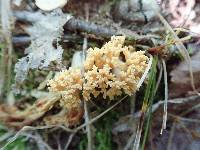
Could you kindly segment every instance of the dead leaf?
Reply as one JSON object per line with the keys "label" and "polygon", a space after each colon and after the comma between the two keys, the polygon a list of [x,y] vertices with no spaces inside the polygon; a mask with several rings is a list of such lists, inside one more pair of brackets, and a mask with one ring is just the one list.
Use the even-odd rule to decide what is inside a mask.
{"label": "dead leaf", "polygon": [[[192,91],[192,89],[190,79],[189,69],[188,66],[187,62],[182,62],[170,73],[171,77],[171,82],[169,90],[170,92],[170,97],[176,97],[185,95],[190,94],[187,92]],[[191,62],[194,78],[194,82],[197,89],[199,89],[200,85],[200,50],[198,50],[195,55],[191,57]]]}

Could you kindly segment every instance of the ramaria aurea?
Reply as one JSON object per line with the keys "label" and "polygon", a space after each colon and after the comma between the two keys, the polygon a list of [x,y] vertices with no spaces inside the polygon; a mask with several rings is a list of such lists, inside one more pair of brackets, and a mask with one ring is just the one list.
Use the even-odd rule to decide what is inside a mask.
{"label": "ramaria aurea", "polygon": [[72,67],[67,70],[63,70],[56,75],[54,79],[50,80],[48,84],[49,86],[49,90],[52,92],[60,93],[62,96],[60,103],[63,106],[69,109],[80,105],[82,99],[87,101],[91,100],[91,96],[98,97],[101,93],[104,99],[108,99],[113,100],[117,96],[121,95],[123,93],[131,95],[137,91],[137,85],[147,66],[148,58],[144,53],[144,51],[134,51],[134,48],[131,46],[124,46],[125,36],[113,36],[110,41],[105,44],[102,48],[93,48],[88,49],[86,59],[83,65],[84,69],[83,73],[81,68],[74,68]]}

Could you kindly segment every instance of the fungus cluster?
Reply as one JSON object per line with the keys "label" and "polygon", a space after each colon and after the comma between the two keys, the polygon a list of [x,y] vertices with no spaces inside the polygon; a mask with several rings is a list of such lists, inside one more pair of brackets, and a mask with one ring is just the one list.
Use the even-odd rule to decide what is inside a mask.
{"label": "fungus cluster", "polygon": [[50,85],[49,90],[52,92],[57,92],[61,94],[62,95],[62,99],[60,101],[60,105],[69,108],[75,107],[81,103],[81,98],[80,98],[83,82],[82,74],[80,69],[70,67],[68,70],[64,70],[58,73],[54,78],[54,79],[48,81],[49,87]]}
{"label": "fungus cluster", "polygon": [[148,57],[144,55],[144,51],[134,51],[134,48],[131,46],[124,46],[125,38],[124,36],[113,36],[110,41],[105,44],[102,48],[93,48],[88,49],[86,59],[83,65],[84,69],[84,73],[82,72],[82,68],[74,68],[72,67],[67,70],[63,70],[56,75],[54,79],[50,80],[48,84],[50,92],[61,92],[62,98],[59,103],[69,109],[77,107],[81,103],[81,99],[88,101],[92,96],[95,97],[102,95],[104,99],[108,99],[113,100],[115,96],[121,95],[123,93],[131,95],[137,90],[137,85],[147,66]]}

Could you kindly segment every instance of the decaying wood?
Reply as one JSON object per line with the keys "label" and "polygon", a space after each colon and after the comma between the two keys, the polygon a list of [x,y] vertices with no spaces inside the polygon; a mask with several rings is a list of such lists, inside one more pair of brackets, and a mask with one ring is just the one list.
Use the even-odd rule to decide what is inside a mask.
{"label": "decaying wood", "polygon": [[[29,45],[33,39],[31,39],[31,37],[27,35],[21,35],[19,36],[14,36],[12,39],[13,45],[16,47],[21,47],[25,46],[25,47]],[[81,36],[76,35],[72,35],[66,34],[62,37],[63,42],[68,42],[77,43],[81,41],[82,40]],[[55,43],[56,45],[56,40]]]}
{"label": "decaying wood", "polygon": [[84,113],[83,108],[82,106],[76,108],[72,108],[69,110],[65,109],[67,108],[62,108],[60,112],[56,113],[58,114],[43,116],[49,111],[55,107],[56,102],[58,102],[61,98],[59,94],[50,94],[49,96],[39,99],[32,105],[23,110],[19,110],[16,106],[12,106],[4,104],[0,105],[0,121],[10,127],[15,127],[13,128],[19,129],[25,126],[30,125],[35,121],[39,119],[44,116],[43,120],[45,124],[50,125],[63,125],[67,127],[76,125],[80,122],[83,117]]}
{"label": "decaying wood", "polygon": [[12,106],[4,104],[0,105],[0,118],[1,122],[2,122],[8,126],[17,128],[18,129],[23,127],[24,126],[29,125],[41,117],[54,106],[54,105],[60,98],[60,96],[58,95],[50,95],[50,96],[43,98],[37,100],[36,103],[30,106],[24,110],[19,110],[16,106]]}

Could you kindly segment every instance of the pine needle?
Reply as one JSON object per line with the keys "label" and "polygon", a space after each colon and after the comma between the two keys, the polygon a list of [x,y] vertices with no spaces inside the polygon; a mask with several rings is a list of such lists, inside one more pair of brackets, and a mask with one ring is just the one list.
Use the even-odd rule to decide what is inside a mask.
{"label": "pine needle", "polygon": [[163,121],[161,130],[160,134],[162,134],[164,129],[166,129],[167,115],[167,105],[168,101],[167,103],[168,99],[168,89],[167,74],[166,65],[164,59],[162,59],[162,63],[164,72],[164,77],[165,91],[164,89],[165,93],[164,108]]}

